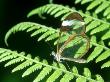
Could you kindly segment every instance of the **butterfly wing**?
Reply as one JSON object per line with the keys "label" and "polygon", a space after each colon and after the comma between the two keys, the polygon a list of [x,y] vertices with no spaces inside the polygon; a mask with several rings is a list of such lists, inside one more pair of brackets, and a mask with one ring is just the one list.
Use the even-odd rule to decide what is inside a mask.
{"label": "butterfly wing", "polygon": [[[79,49],[80,51],[80,49],[83,45],[83,48],[85,44],[85,40],[82,39],[84,38],[79,37],[76,36],[80,35],[82,35],[80,34],[85,32],[85,26],[83,25],[79,26],[77,30],[72,28],[74,28],[74,26],[70,27],[72,26],[68,24],[71,24],[71,22],[68,23],[68,21],[74,20],[72,22],[77,25],[78,24],[82,24],[82,22],[84,22],[82,17],[79,13],[75,12],[73,13],[71,13],[71,14],[67,16],[63,22],[64,23],[63,26],[61,26],[59,36],[57,47],[57,53],[62,56],[68,59],[68,58],[72,58],[70,59],[74,58],[74,56]],[[67,21],[67,24],[65,24],[64,21]],[[79,58],[77,56],[79,55],[77,55],[76,58]],[[77,39],[79,38],[80,40]]]}

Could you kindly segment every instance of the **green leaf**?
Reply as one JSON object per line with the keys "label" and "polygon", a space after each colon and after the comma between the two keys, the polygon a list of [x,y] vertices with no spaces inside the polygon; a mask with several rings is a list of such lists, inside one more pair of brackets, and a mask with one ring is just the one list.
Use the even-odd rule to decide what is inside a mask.
{"label": "green leaf", "polygon": [[[92,1],[93,0],[80,0],[82,1],[81,4],[85,4]],[[78,0],[76,0],[76,1],[77,1]]]}
{"label": "green leaf", "polygon": [[96,59],[96,63],[97,62],[101,61],[109,57],[110,55],[110,50],[108,50],[104,52]]}
{"label": "green leaf", "polygon": [[87,59],[88,63],[89,62],[98,56],[103,50],[103,48],[99,46],[98,46],[96,47],[95,47],[94,51],[91,53]]}
{"label": "green leaf", "polygon": [[22,77],[24,77],[28,75],[29,75],[37,70],[42,68],[42,65],[40,64],[37,64],[33,65],[29,68],[23,73]]}
{"label": "green leaf", "polygon": [[77,4],[83,0],[75,0],[75,4]]}
{"label": "green leaf", "polygon": [[24,61],[24,58],[20,57],[13,59],[9,61],[9,62],[5,64],[5,67],[9,66],[16,63]]}
{"label": "green leaf", "polygon": [[78,74],[78,71],[76,67],[74,66],[72,69],[73,73]]}
{"label": "green leaf", "polygon": [[89,78],[91,78],[91,73],[89,69],[88,68],[84,68],[84,74],[83,75]]}
{"label": "green leaf", "polygon": [[71,81],[74,77],[74,75],[70,73],[66,73],[60,81],[61,82],[70,82],[70,79]]}
{"label": "green leaf", "polygon": [[86,82],[86,79],[83,77],[78,77],[76,80],[76,82]]}
{"label": "green leaf", "polygon": [[86,30],[87,32],[93,29],[99,25],[100,25],[100,21],[94,20],[96,21],[92,21],[86,28]]}
{"label": "green leaf", "polygon": [[51,72],[52,68],[48,67],[44,67],[43,69],[33,82],[38,82],[44,78],[45,76]]}
{"label": "green leaf", "polygon": [[97,14],[101,12],[109,6],[109,5],[108,1],[104,1],[95,11],[96,14],[97,12]]}
{"label": "green leaf", "polygon": [[109,24],[104,24],[100,25],[100,26],[96,28],[91,31],[91,34],[94,34],[105,30],[109,28],[110,26]]}
{"label": "green leaf", "polygon": [[33,64],[33,62],[28,60],[24,62],[19,65],[12,70],[12,72],[17,72],[15,71],[21,70]]}
{"label": "green leaf", "polygon": [[101,39],[104,40],[108,39],[109,37],[110,39],[110,31],[108,29],[108,32],[107,32],[103,35]]}
{"label": "green leaf", "polygon": [[100,4],[101,4],[102,1],[100,0],[94,0],[87,8],[87,10],[91,10],[92,9]]}
{"label": "green leaf", "polygon": [[62,71],[58,70],[56,70],[47,80],[46,82],[54,82],[61,74],[62,76]]}
{"label": "green leaf", "polygon": [[97,73],[96,77],[98,82],[104,82],[103,78],[99,75]]}
{"label": "green leaf", "polygon": [[110,67],[110,61],[108,61],[102,65],[101,68]]}
{"label": "green leaf", "polygon": [[105,11],[103,15],[106,16],[110,13],[110,7],[108,7]]}

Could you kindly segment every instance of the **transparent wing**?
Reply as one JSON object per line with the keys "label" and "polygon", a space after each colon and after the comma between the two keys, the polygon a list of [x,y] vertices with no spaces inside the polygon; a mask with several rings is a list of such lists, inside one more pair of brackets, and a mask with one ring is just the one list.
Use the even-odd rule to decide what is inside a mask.
{"label": "transparent wing", "polygon": [[[68,58],[66,59],[71,58],[81,58],[88,50],[89,43],[87,38],[83,37],[84,36],[82,35],[87,36],[83,34],[85,34],[85,27],[86,26],[82,25],[81,24],[83,20],[83,19],[80,14],[79,15],[76,11],[75,13],[71,13],[70,15],[66,17],[64,21],[67,20],[76,20],[75,21],[75,24],[74,21],[73,21],[74,25],[73,26],[71,25],[66,24],[68,25],[66,26],[61,26],[59,36],[57,47],[57,53],[62,56]],[[74,29],[75,26],[79,27],[78,29]]]}

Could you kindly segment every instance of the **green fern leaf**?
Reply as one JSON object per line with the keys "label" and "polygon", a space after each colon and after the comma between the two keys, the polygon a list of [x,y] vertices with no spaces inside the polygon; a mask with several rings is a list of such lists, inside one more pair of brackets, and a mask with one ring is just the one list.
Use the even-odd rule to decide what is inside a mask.
{"label": "green fern leaf", "polygon": [[[52,37],[48,36],[48,39],[50,39],[48,41],[56,38],[56,37],[59,37],[55,35],[57,34],[56,32],[58,32],[59,31],[51,28],[51,27],[46,27],[47,26],[41,25],[36,23],[32,23],[32,22],[23,22],[23,23],[20,23],[16,25],[15,26],[7,32],[6,36],[5,36],[5,42],[7,46],[8,44],[7,41],[10,35],[19,31],[22,31],[22,28],[24,30],[24,27],[27,32],[29,32],[34,30],[34,32],[31,34],[31,36],[36,36],[37,34],[39,34],[39,33],[45,33],[45,36],[44,35],[40,39],[38,39],[39,41],[40,39],[46,38],[47,36],[50,33],[50,35],[52,35]],[[26,25],[26,24],[28,24]],[[17,30],[16,29],[17,29]],[[16,31],[15,31],[16,30]],[[50,32],[51,31],[51,32]]]}
{"label": "green fern leaf", "polygon": [[[88,6],[86,10],[93,10],[91,9],[95,10],[94,9],[96,10],[94,11],[96,14],[103,13],[103,16],[106,16],[107,19],[110,19],[110,2],[107,0],[103,0],[97,1],[99,0],[78,0],[78,2],[79,4],[81,1],[81,4],[87,4]],[[77,0],[75,0],[76,2],[77,2]],[[91,3],[88,3],[89,2]],[[77,3],[76,3],[76,4],[77,4]]]}
{"label": "green fern leaf", "polygon": [[66,13],[62,16],[61,21],[63,21],[68,15],[72,13],[73,12],[70,12]]}
{"label": "green fern leaf", "polygon": [[105,11],[103,15],[106,16],[110,13],[110,7],[108,7]]}
{"label": "green fern leaf", "polygon": [[31,38],[32,37],[40,33],[45,32],[48,30],[44,28],[40,28],[42,29],[39,29],[33,33],[31,34]]}
{"label": "green fern leaf", "polygon": [[84,19],[85,23],[87,24],[91,22],[92,21],[92,17],[88,17]]}
{"label": "green fern leaf", "polygon": [[91,78],[91,73],[89,69],[88,68],[84,68],[84,72],[83,75],[89,78]]}
{"label": "green fern leaf", "polygon": [[52,71],[52,68],[48,67],[44,67],[43,69],[33,82],[39,82],[41,80],[48,74]]}
{"label": "green fern leaf", "polygon": [[[91,2],[91,0],[80,0],[82,1],[81,4],[85,4],[89,2]],[[77,1],[78,0],[76,0],[76,1]]]}
{"label": "green fern leaf", "polygon": [[68,10],[63,10],[55,14],[55,18],[60,16],[71,11]]}
{"label": "green fern leaf", "polygon": [[[95,34],[95,33],[103,31],[109,28],[110,27],[109,24],[104,24],[100,25],[100,26],[96,28],[91,31],[91,34]],[[106,27],[106,28],[105,29],[105,27]]]}
{"label": "green fern leaf", "polygon": [[96,21],[92,21],[86,28],[86,30],[87,32],[91,30],[92,29],[93,29],[99,25],[100,25],[100,21],[94,20]]}
{"label": "green fern leaf", "polygon": [[[2,58],[0,61],[1,62],[12,59],[17,57],[17,54],[15,53],[8,55],[7,56]],[[9,53],[9,52],[8,51],[8,53]]]}
{"label": "green fern leaf", "polygon": [[[54,7],[50,8],[47,10],[47,15],[48,13],[51,13],[52,16],[54,14],[60,10],[55,8],[57,8],[57,6],[54,6]],[[52,12],[54,10],[54,12]],[[62,10],[62,7],[61,10]],[[45,11],[46,12],[46,11]],[[52,13],[51,12],[52,12]]]}
{"label": "green fern leaf", "polygon": [[67,70],[65,66],[61,63],[59,63],[59,67],[64,70]]}
{"label": "green fern leaf", "polygon": [[2,51],[1,49],[0,55],[1,53],[0,58],[1,59],[9,55],[10,55],[10,53],[5,51]]}
{"label": "green fern leaf", "polygon": [[50,30],[46,32],[39,37],[38,41],[39,41],[45,38],[54,33],[56,32],[52,30]]}
{"label": "green fern leaf", "polygon": [[101,68],[110,67],[110,61],[108,61],[102,65]]}
{"label": "green fern leaf", "polygon": [[7,63],[6,62],[5,67],[9,66],[16,63],[24,61],[24,58],[20,57],[13,59]]}
{"label": "green fern leaf", "polygon": [[[10,54],[14,54],[15,56],[15,52],[16,53],[18,60],[20,57],[24,59],[25,61],[13,69],[12,72],[14,72],[20,70],[21,70],[27,67],[27,70],[23,73],[22,77],[29,75],[34,72],[37,70],[35,69],[40,69],[44,66],[43,70],[42,70],[38,76],[34,81],[36,82],[37,80],[39,81],[43,79],[43,77],[44,79],[46,75],[53,69],[53,73],[52,74],[47,80],[47,82],[51,82],[50,81],[52,82],[56,80],[57,79],[59,79],[57,78],[63,74],[65,75],[61,78],[61,81],[66,78],[68,74],[72,76],[69,77],[67,77],[69,78],[65,80],[68,82],[74,78],[75,76],[78,81],[78,78],[82,78],[81,77],[86,79],[88,81],[95,82],[97,81],[89,77],[88,79],[89,74],[86,73],[89,71],[85,71],[84,76],[79,74],[77,68],[74,66],[72,70],[74,71],[72,72],[67,71],[65,66],[64,65],[59,63],[59,67],[58,68],[58,64],[54,62],[52,66],[48,65],[48,62],[45,60],[44,60],[41,62],[40,62],[38,57],[35,57],[35,59],[32,59],[30,55],[28,55],[26,56],[20,53],[20,54],[14,51],[8,50],[9,49],[4,49],[0,48],[0,51],[4,51],[10,53]],[[14,59],[10,60],[11,61],[17,58],[12,58]],[[11,63],[11,65],[15,63],[17,63],[15,62],[13,63]],[[100,78],[99,81],[100,79],[102,80],[104,79]],[[31,64],[35,63],[34,64],[34,65]],[[98,76],[97,80],[99,78]],[[10,64],[9,61],[8,63]],[[48,70],[50,71],[47,71]],[[43,74],[45,75],[42,75]]]}
{"label": "green fern leaf", "polygon": [[24,62],[13,69],[12,72],[15,72],[19,70],[23,69],[28,66],[32,65],[32,62],[30,61],[26,61]]}
{"label": "green fern leaf", "polygon": [[75,66],[72,68],[72,72],[76,74],[78,74],[78,71],[76,67]]}
{"label": "green fern leaf", "polygon": [[107,32],[103,35],[101,39],[104,40],[108,39],[109,37],[110,39],[110,31],[108,29],[108,32]]}
{"label": "green fern leaf", "polygon": [[100,4],[101,4],[102,1],[100,0],[101,1],[97,0],[95,0],[87,7],[87,11],[88,10],[92,9]]}
{"label": "green fern leaf", "polygon": [[75,2],[76,4],[82,1],[80,0],[75,0]]}
{"label": "green fern leaf", "polygon": [[58,37],[58,33],[56,33],[51,35],[47,38],[46,39],[45,41],[49,41],[54,39]]}
{"label": "green fern leaf", "polygon": [[9,30],[5,36],[5,41],[6,45],[8,45],[7,40],[11,34],[16,33],[16,32],[26,30],[28,28],[32,27],[36,25],[36,23],[24,22],[21,23],[16,25]]}
{"label": "green fern leaf", "polygon": [[101,61],[109,57],[110,55],[110,50],[108,50],[104,52],[96,59],[96,63],[97,62]]}
{"label": "green fern leaf", "polygon": [[99,14],[97,13],[101,12],[109,6],[109,3],[106,1],[104,1],[95,11],[95,13]]}
{"label": "green fern leaf", "polygon": [[28,32],[35,30],[35,29],[39,29],[41,27],[38,25],[34,26],[30,27],[32,28],[27,29],[27,33]]}
{"label": "green fern leaf", "polygon": [[104,82],[104,81],[101,76],[97,74],[96,77],[98,82]]}
{"label": "green fern leaf", "polygon": [[[36,14],[40,15],[38,14],[42,15],[44,13],[51,14],[49,15],[54,15],[54,17],[58,17],[62,15],[63,14],[67,14],[65,13],[71,12],[71,10],[67,8],[68,9],[64,9],[66,8],[61,5],[54,4],[54,7],[53,4],[48,4],[48,5],[41,7],[38,8],[31,11],[27,16],[28,17],[32,16]],[[59,9],[58,7],[59,5]],[[42,11],[43,11],[43,12],[42,13]]]}
{"label": "green fern leaf", "polygon": [[107,19],[110,19],[110,13],[108,16],[107,14]]}
{"label": "green fern leaf", "polygon": [[96,47],[95,47],[94,51],[91,53],[87,59],[88,63],[89,62],[98,56],[103,50],[103,48],[99,46],[98,46]]}
{"label": "green fern leaf", "polygon": [[70,73],[66,73],[60,81],[61,82],[70,82],[70,79],[71,81],[74,77],[74,75]]}
{"label": "green fern leaf", "polygon": [[[13,72],[26,68],[28,66],[32,65],[34,63],[32,61],[28,60],[24,62],[13,69],[12,72]],[[32,56],[28,55],[26,56],[30,58]]]}
{"label": "green fern leaf", "polygon": [[23,73],[22,77],[24,77],[31,74],[32,73],[37,70],[42,68],[42,65],[40,64],[36,64],[34,65],[29,68]]}
{"label": "green fern leaf", "polygon": [[84,77],[80,77],[76,79],[76,82],[86,82],[86,79]]}
{"label": "green fern leaf", "polygon": [[46,82],[54,82],[61,74],[62,76],[62,71],[60,70],[56,70],[47,80]]}

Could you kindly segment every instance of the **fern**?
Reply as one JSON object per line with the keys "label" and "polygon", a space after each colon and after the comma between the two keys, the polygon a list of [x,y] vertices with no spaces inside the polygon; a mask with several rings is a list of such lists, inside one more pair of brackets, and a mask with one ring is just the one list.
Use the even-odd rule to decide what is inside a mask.
{"label": "fern", "polygon": [[[2,48],[0,48],[0,53],[1,51],[5,51],[5,52],[0,54],[1,57],[3,54],[7,54],[10,53],[10,55],[6,55],[6,56],[1,58],[0,60],[2,62],[1,60],[5,60],[4,61],[9,63],[5,64],[5,66],[13,65],[14,64],[18,63],[18,61],[21,62],[22,62],[22,63],[13,69],[12,72],[16,72],[16,71],[24,69],[24,68],[27,69],[23,74],[22,77],[24,77],[28,75],[32,74],[32,72],[34,72],[39,69],[41,70],[40,74],[37,76],[33,82],[37,82],[43,80],[51,71],[55,71],[51,74],[53,75],[50,75],[46,82],[54,82],[57,78],[60,82],[64,82],[64,79],[67,82],[68,82],[73,79],[76,79],[76,82],[82,81],[81,80],[85,82],[85,81],[100,82],[104,82],[104,81],[101,77],[100,75],[96,76],[96,79],[92,79],[90,70],[88,68],[84,68],[84,74],[82,75],[79,74],[77,68],[75,67],[73,67],[72,72],[67,71],[64,65],[60,63],[59,66],[60,64],[60,68],[58,68],[58,65],[57,67],[55,61],[51,67],[46,60],[44,60],[41,62],[37,56],[35,59],[32,59],[30,54],[29,53],[26,57],[26,54],[24,52],[18,53],[17,52]],[[58,79],[59,76],[63,76],[62,75],[64,76],[60,79]],[[71,77],[67,78],[69,74],[69,76]],[[22,61],[23,60],[25,61]]]}
{"label": "fern", "polygon": [[[39,37],[38,41],[42,40],[43,39],[45,38],[48,37],[46,40],[48,40],[48,42],[52,35],[52,37],[55,38],[56,36],[58,36],[57,30],[54,30],[53,28],[42,25],[40,25],[41,24],[33,23],[33,22],[23,22],[16,25],[16,26],[12,27],[12,29],[9,30],[7,33],[5,37],[5,43],[6,43],[6,45],[8,45],[7,40],[12,33],[15,33],[19,31],[26,31],[27,32],[35,31],[31,34],[31,37],[33,37],[41,33],[44,33],[41,37]],[[51,34],[55,34],[55,37],[53,37],[54,35]],[[50,36],[51,35],[51,36]]]}
{"label": "fern", "polygon": [[78,3],[85,4],[89,4],[87,8],[87,10],[90,10],[95,9],[95,12],[96,14],[103,13],[103,17],[104,16],[108,19],[110,19],[110,2],[107,0],[98,0],[100,1],[96,0],[76,0],[75,3],[78,4]]}
{"label": "fern", "polygon": [[[48,4],[48,5],[43,6],[35,9],[31,11],[28,15],[28,17],[38,14],[39,15],[40,13],[40,16],[45,13],[52,15],[56,18],[57,17],[63,16],[61,18],[61,20],[64,20],[65,17],[72,12],[77,12],[81,14],[84,18],[85,21],[87,25],[86,29],[87,27],[87,30],[85,31],[90,32],[90,35],[99,34],[101,33],[99,32],[102,32],[106,30],[108,31],[100,37],[102,38],[100,39],[105,40],[110,38],[110,36],[106,36],[110,33],[109,31],[110,23],[103,20],[97,19],[99,18],[94,17],[87,13],[85,14],[81,12],[77,11],[73,9],[71,9],[67,7],[65,7],[61,5],[52,4]],[[68,12],[63,12],[63,11],[67,11]]]}
{"label": "fern", "polygon": [[[100,32],[104,31],[108,29],[109,29],[110,25],[109,23],[104,21],[97,18],[94,18],[98,16],[95,15],[95,13],[93,18],[92,15],[91,17],[89,12],[86,12],[86,14],[82,13],[84,12],[79,12],[84,18],[85,22],[87,25],[87,32],[90,32],[91,38],[90,37],[91,41],[90,42],[91,48],[94,48],[93,52],[88,56],[87,61],[89,62],[96,58],[96,62],[99,62],[104,60],[108,58],[109,56],[109,52],[108,52],[110,49],[104,45],[104,41],[103,40],[108,39],[110,38],[109,34],[108,36],[109,30],[101,37],[100,41],[97,42],[96,36],[93,35],[96,34],[100,34]],[[31,35],[31,37],[35,36],[39,34],[41,34],[41,35],[38,39],[38,41],[45,39],[45,41],[49,41],[57,38],[58,36],[58,34],[59,30],[56,30],[50,27],[44,26],[46,25],[41,25],[36,23],[30,22],[22,22],[24,23],[20,23],[10,29],[7,33],[5,37],[5,42],[8,46],[7,40],[12,33],[15,33],[19,31],[24,31],[29,32],[33,31]],[[65,7],[61,5],[52,4],[48,4],[48,5],[43,6],[39,8],[32,10],[28,15],[28,17],[32,16],[36,14],[40,14],[38,15],[42,16],[42,14],[46,13],[54,16],[54,17],[58,16],[62,16],[61,19],[62,20],[69,14],[72,12],[78,12],[78,11],[71,9],[67,7]],[[108,62],[108,61],[106,62],[102,65],[104,69],[104,67],[103,65]],[[62,10],[65,11],[69,11],[63,13]],[[109,67],[110,65],[109,65],[105,66],[105,67]],[[53,44],[56,44],[56,40],[55,43]],[[105,55],[103,54],[108,53]],[[63,42],[63,39],[62,40]]]}

